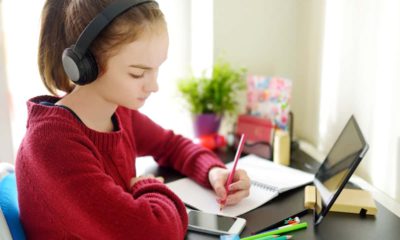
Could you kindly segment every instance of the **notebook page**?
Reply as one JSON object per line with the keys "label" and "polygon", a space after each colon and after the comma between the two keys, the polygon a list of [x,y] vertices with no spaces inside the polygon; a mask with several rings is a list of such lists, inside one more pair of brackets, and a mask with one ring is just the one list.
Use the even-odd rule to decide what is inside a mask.
{"label": "notebook page", "polygon": [[192,180],[188,178],[184,178],[166,184],[174,193],[178,195],[185,204],[189,206],[205,212],[234,217],[243,214],[260,206],[277,196],[278,192],[270,190],[264,187],[252,184],[250,190],[250,195],[237,204],[233,206],[225,206],[220,212],[219,205],[216,200],[216,196],[214,191],[205,188],[201,186]]}
{"label": "notebook page", "polygon": [[[245,169],[249,176],[252,182],[250,190],[250,195],[236,205],[224,207],[222,211],[219,210],[219,205],[216,201],[216,196],[213,190],[204,188],[189,178],[180,179],[166,184],[174,193],[178,195],[185,204],[205,212],[229,216],[238,216],[256,208],[264,204],[277,196],[279,192],[283,192],[306,184],[313,180],[314,175],[302,171],[276,164],[270,161],[254,155],[249,155],[239,159],[237,169]],[[226,165],[230,170],[234,163],[230,163]]]}
{"label": "notebook page", "polygon": [[[259,157],[255,155],[248,155],[241,158],[238,163],[237,169],[245,169],[251,180],[277,188],[279,192],[287,191],[309,183],[314,179],[314,174],[312,174],[305,172],[292,168],[277,164],[269,160],[264,159]],[[228,168],[229,168],[231,164],[227,164]]]}

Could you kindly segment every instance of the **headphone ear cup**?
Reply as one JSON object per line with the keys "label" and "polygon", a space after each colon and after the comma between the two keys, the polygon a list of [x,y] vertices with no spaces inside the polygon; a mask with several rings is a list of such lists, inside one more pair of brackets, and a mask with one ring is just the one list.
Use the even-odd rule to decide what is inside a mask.
{"label": "headphone ear cup", "polygon": [[64,70],[67,75],[75,84],[79,85],[83,85],[88,84],[92,82],[96,79],[98,74],[98,70],[97,63],[94,57],[89,50],[85,55],[80,59],[78,54],[74,50],[74,46],[70,46],[72,47],[67,48],[63,51],[62,60]]}
{"label": "headphone ear cup", "polygon": [[79,67],[80,72],[81,76],[77,84],[82,85],[88,84],[92,82],[97,78],[98,74],[98,66],[95,58],[91,52],[87,51],[85,55],[81,60]]}
{"label": "headphone ear cup", "polygon": [[80,70],[79,69],[79,65],[80,61],[78,56],[75,52],[74,50],[74,46],[70,46],[72,47],[67,48],[63,51],[62,58],[62,62],[64,70],[67,75],[74,83],[78,82],[81,76]]}

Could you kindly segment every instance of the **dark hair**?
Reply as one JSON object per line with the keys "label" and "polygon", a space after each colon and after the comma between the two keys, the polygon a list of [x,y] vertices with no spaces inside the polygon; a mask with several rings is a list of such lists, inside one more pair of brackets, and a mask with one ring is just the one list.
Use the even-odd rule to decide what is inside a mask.
{"label": "dark hair", "polygon": [[[65,73],[63,68],[61,59],[63,50],[76,42],[80,34],[89,22],[108,5],[114,1],[110,0],[47,0],[42,11],[42,18],[39,42],[38,62],[39,70],[42,80],[46,87],[52,94],[57,95],[57,90],[63,91],[69,93],[73,90],[75,86]],[[103,30],[91,45],[90,50],[95,57],[99,68],[99,74],[104,73],[106,67],[107,59],[113,55],[123,45],[135,41],[142,32],[156,23],[165,23],[163,14],[155,2],[150,2],[132,8],[115,18],[112,23]]]}

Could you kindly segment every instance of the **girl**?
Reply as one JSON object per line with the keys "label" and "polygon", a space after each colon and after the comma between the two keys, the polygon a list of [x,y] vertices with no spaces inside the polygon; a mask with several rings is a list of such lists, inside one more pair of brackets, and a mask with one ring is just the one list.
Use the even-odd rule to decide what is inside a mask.
{"label": "girl", "polygon": [[[152,92],[158,91],[157,76],[159,67],[167,59],[168,37],[166,24],[162,13],[154,1],[143,1],[120,14],[105,27],[89,46],[97,70],[93,81],[81,82],[68,72],[68,57],[64,62],[69,78],[64,71],[61,59],[64,49],[75,43],[84,29],[95,16],[115,1],[109,0],[47,0],[43,9],[38,62],[41,76],[46,87],[54,96],[39,96],[28,101],[28,116],[27,131],[18,152],[16,168],[21,220],[29,239],[184,239],[188,222],[185,207],[178,197],[164,185],[162,179],[151,176],[136,176],[135,159],[139,156],[152,155],[160,166],[168,166],[193,179],[203,186],[213,188],[219,201],[227,196],[224,185],[229,173],[213,153],[193,144],[190,140],[162,128],[138,111]],[[249,179],[244,171],[237,170],[226,204],[235,204],[249,194]],[[63,98],[56,97],[59,90],[67,93]]]}

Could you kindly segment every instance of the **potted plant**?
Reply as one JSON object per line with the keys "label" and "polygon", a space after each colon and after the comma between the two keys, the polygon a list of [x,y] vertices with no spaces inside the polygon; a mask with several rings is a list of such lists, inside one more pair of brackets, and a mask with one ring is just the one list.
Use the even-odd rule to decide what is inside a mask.
{"label": "potted plant", "polygon": [[238,94],[246,88],[245,74],[246,70],[244,68],[236,69],[232,68],[230,64],[219,59],[213,66],[212,72],[210,77],[206,76],[205,72],[199,77],[192,76],[182,79],[178,82],[178,89],[187,104],[189,109],[192,114],[194,123],[194,128],[196,137],[217,133],[222,119],[226,115],[233,115],[237,113],[239,104],[238,103]]}

